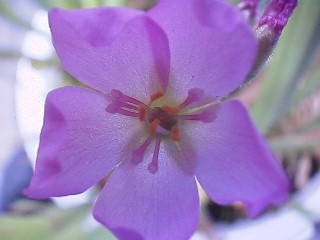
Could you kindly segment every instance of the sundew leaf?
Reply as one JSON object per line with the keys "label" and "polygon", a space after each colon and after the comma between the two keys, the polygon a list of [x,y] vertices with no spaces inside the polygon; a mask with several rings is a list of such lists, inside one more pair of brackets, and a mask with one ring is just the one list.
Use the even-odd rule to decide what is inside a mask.
{"label": "sundew leaf", "polygon": [[320,2],[315,0],[308,1],[300,1],[298,6],[284,31],[280,39],[274,55],[268,67],[263,80],[259,95],[251,109],[251,113],[254,120],[257,125],[262,132],[267,132],[273,124],[277,123],[278,120],[287,113],[291,98],[301,76],[312,58],[313,46],[315,42],[314,38],[318,36],[317,29],[320,24]]}

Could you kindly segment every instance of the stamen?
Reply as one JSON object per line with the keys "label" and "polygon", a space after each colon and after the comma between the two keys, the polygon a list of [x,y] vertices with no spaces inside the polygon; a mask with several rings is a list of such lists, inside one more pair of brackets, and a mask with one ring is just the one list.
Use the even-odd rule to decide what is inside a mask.
{"label": "stamen", "polygon": [[155,173],[158,171],[158,159],[160,147],[160,141],[161,143],[160,137],[157,137],[155,146],[152,160],[150,164],[149,164],[147,169],[152,173],[154,174]]}
{"label": "stamen", "polygon": [[115,103],[112,103],[108,105],[105,109],[107,112],[112,113],[117,113],[120,108],[120,107],[119,105]]}
{"label": "stamen", "polygon": [[139,110],[142,108],[146,109],[149,108],[147,105],[131,97],[125,95],[120,91],[112,88],[111,93],[112,102],[105,108],[107,112],[112,113],[116,113],[128,116],[137,117],[143,117],[143,110]]}
{"label": "stamen", "polygon": [[206,123],[211,122],[215,119],[216,115],[214,111],[212,110],[205,110],[200,113],[191,115],[178,115],[178,117],[183,119],[184,120],[195,120],[202,121]]}
{"label": "stamen", "polygon": [[156,100],[162,97],[163,95],[164,97],[164,93],[161,91],[159,91],[154,94],[150,96],[151,103]]}
{"label": "stamen", "polygon": [[135,111],[139,110],[139,107],[135,105],[133,105],[130,103],[119,101],[115,101],[111,104],[115,104],[118,105],[119,108],[125,108],[129,110],[135,110]]}
{"label": "stamen", "polygon": [[160,125],[160,120],[158,119],[154,119],[149,126],[149,131],[151,136],[153,136],[156,132],[157,127]]}
{"label": "stamen", "polygon": [[108,112],[113,114],[114,113],[122,114],[123,115],[133,117],[138,117],[138,112],[131,111],[124,109],[120,108],[118,105],[114,104],[110,104],[104,109]]}
{"label": "stamen", "polygon": [[165,105],[161,107],[162,110],[171,115],[175,115],[179,112],[180,108],[178,107],[172,107]]}
{"label": "stamen", "polygon": [[144,120],[146,112],[146,108],[144,106],[140,106],[138,116],[139,114],[139,120],[142,121]]}
{"label": "stamen", "polygon": [[113,96],[114,100],[118,100],[119,102],[122,101],[120,102],[125,102],[133,104],[137,106],[142,106],[140,105],[147,106],[144,103],[136,99],[123,94],[121,91],[114,89],[111,90],[111,95]]}
{"label": "stamen", "polygon": [[179,141],[180,139],[180,131],[178,127],[174,126],[171,131],[171,139],[174,141]]}
{"label": "stamen", "polygon": [[131,159],[132,163],[137,164],[141,162],[142,162],[144,154],[147,148],[150,144],[152,139],[152,137],[148,137],[144,143],[138,148],[133,150],[132,153],[132,157]]}
{"label": "stamen", "polygon": [[203,90],[197,88],[193,88],[188,91],[188,95],[184,102],[179,105],[179,108],[182,109],[186,107],[192,103],[194,102],[198,102],[202,99],[204,95]]}
{"label": "stamen", "polygon": [[125,109],[119,109],[117,113],[120,114],[127,116],[134,117],[138,117],[138,113],[137,112],[129,111]]}

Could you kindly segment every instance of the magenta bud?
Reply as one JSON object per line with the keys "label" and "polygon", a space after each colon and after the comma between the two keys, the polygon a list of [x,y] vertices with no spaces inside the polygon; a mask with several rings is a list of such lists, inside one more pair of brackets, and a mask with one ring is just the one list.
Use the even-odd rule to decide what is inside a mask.
{"label": "magenta bud", "polygon": [[276,36],[279,36],[281,33],[293,11],[297,5],[297,0],[271,0],[267,6],[266,7],[258,23],[258,28],[264,26],[262,25],[266,25],[269,29],[269,30],[274,32]]}
{"label": "magenta bud", "polygon": [[250,81],[259,71],[265,64],[271,55],[283,29],[286,25],[290,16],[292,15],[293,11],[297,5],[297,0],[271,0],[265,9],[255,29],[256,36],[258,41],[258,50],[256,58],[252,69],[245,81],[245,83]]}

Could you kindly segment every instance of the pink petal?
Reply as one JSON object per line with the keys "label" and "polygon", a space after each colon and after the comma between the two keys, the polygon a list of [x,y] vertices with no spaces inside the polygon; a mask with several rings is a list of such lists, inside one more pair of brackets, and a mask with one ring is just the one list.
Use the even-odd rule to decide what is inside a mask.
{"label": "pink petal", "polygon": [[193,147],[196,151],[195,155],[198,159],[195,174],[202,186],[212,199],[218,203],[223,204],[230,204],[236,201],[241,201],[245,203],[251,216],[255,216],[268,205],[281,203],[287,199],[288,195],[288,181],[282,169],[277,161],[268,148],[266,144],[260,135],[255,129],[244,107],[237,101],[229,101],[214,107],[216,114],[216,119],[211,123],[189,123],[186,130],[188,134],[196,145]]}
{"label": "pink petal", "polygon": [[140,126],[139,121],[132,121],[132,118],[109,114],[104,110],[107,104],[105,96],[97,91],[79,87],[65,87],[52,91],[48,96],[46,102],[44,125],[41,133],[39,149],[35,171],[33,178],[29,187],[25,192],[29,196],[36,198],[46,198],[50,197],[81,193],[90,187],[95,184],[111,171],[122,159],[128,148],[127,144],[133,132]]}
{"label": "pink petal", "polygon": [[194,177],[186,173],[180,169],[174,159],[170,158],[165,150],[161,147],[159,155],[159,167],[157,173],[152,173],[147,169],[152,157],[150,151],[144,159],[142,163],[136,165],[129,161],[123,162],[115,171],[110,178],[100,195],[96,203],[93,213],[96,219],[106,226],[120,239],[142,239],[147,240],[180,239],[188,239],[195,229],[197,224],[199,213],[199,199]]}
{"label": "pink petal", "polygon": [[49,12],[49,21],[54,45],[64,68],[73,76],[84,83],[105,93],[113,89],[120,89],[124,94],[129,94],[133,97],[141,97],[142,93],[149,97],[150,94],[160,90],[165,90],[167,86],[170,64],[169,48],[167,38],[164,32],[149,18],[141,12],[122,8],[98,8],[94,9],[66,10],[56,9]]}
{"label": "pink petal", "polygon": [[219,98],[224,96],[236,88],[244,79],[251,68],[256,52],[256,40],[249,26],[239,10],[232,6],[222,1],[214,0],[161,0],[154,8],[149,11],[149,15],[164,29],[169,39],[171,54],[171,74],[170,83],[172,86],[172,93],[176,94],[180,92],[180,95],[185,94],[185,89],[200,88],[213,98]]}

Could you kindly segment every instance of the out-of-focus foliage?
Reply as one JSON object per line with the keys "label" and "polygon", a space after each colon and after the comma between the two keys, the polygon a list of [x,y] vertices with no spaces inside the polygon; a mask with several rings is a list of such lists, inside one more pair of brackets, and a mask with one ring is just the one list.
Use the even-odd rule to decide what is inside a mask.
{"label": "out-of-focus foliage", "polygon": [[[91,215],[90,217],[90,206],[84,206],[66,210],[59,209],[51,204],[44,204],[35,206],[38,213],[35,213],[31,215],[2,215],[0,218],[0,233],[1,239],[10,240],[44,240],[42,239],[51,240],[98,240],[102,239],[107,240],[115,240],[112,234],[105,229],[95,224],[93,220],[90,224]],[[20,208],[25,209],[28,204],[32,206],[31,202],[26,201],[20,204]]]}

